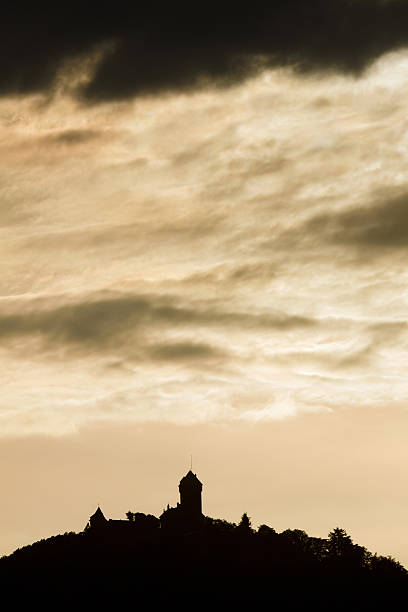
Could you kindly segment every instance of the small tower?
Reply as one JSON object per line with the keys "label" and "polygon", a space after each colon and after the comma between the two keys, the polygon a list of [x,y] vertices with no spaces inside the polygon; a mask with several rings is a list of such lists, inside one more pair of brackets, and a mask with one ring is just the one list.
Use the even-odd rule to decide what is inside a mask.
{"label": "small tower", "polygon": [[89,524],[92,529],[103,527],[107,524],[107,520],[103,514],[99,506],[98,507],[94,514],[90,517]]}
{"label": "small tower", "polygon": [[194,473],[190,470],[181,480],[179,484],[180,500],[180,509],[187,515],[192,516],[202,516],[202,500],[201,496],[202,490],[202,484]]}

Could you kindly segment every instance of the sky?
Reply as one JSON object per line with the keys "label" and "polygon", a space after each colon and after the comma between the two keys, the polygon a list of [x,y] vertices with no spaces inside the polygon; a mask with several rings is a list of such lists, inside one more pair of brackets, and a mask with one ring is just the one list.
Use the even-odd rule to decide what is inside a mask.
{"label": "sky", "polygon": [[177,484],[192,462],[203,485],[203,512],[236,522],[247,511],[255,526],[265,522],[279,530],[296,527],[320,538],[339,525],[360,544],[408,564],[405,479],[408,384],[406,380],[408,281],[408,116],[405,103],[408,93],[408,2],[353,0],[255,3],[241,14],[227,2],[186,8],[162,3],[136,11],[102,2],[95,13],[78,16],[75,5],[54,11],[6,9],[0,42],[0,483],[0,555],[57,532],[81,531],[99,503],[108,517],[121,518],[129,510],[159,514],[167,504],[177,503]]}

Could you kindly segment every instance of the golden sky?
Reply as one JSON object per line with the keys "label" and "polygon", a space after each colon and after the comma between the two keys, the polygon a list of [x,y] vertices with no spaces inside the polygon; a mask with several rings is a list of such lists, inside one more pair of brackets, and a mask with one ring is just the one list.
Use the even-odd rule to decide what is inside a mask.
{"label": "golden sky", "polygon": [[82,529],[99,502],[108,516],[122,517],[127,510],[160,513],[165,505],[177,502],[177,485],[194,455],[194,469],[204,484],[204,513],[237,521],[246,510],[256,525],[264,522],[278,529],[299,528],[322,538],[338,524],[360,544],[408,563],[408,539],[404,539],[407,499],[404,487],[408,387],[405,370],[407,350],[408,132],[408,53],[405,49],[384,54],[358,75],[327,71],[301,73],[288,66],[260,69],[253,77],[226,87],[203,86],[192,91],[171,91],[87,104],[72,95],[73,89],[88,82],[107,47],[62,66],[51,92],[0,98],[1,237],[0,246],[0,369],[1,375],[0,444],[2,496],[0,511],[0,554],[57,532]]}

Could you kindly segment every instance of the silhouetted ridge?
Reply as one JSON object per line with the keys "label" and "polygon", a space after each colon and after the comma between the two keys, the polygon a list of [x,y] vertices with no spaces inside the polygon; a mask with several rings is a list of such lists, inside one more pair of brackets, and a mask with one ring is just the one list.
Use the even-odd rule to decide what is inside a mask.
{"label": "silhouetted ridge", "polygon": [[[0,585],[3,601],[12,596],[16,609],[39,602],[43,608],[59,609],[62,603],[79,608],[117,609],[131,602],[132,606],[155,610],[176,601],[178,610],[225,609],[244,604],[253,609],[263,606],[291,609],[312,605],[316,609],[334,610],[346,608],[351,610],[382,605],[389,609],[407,597],[408,581],[407,570],[394,559],[373,554],[354,542],[343,529],[335,528],[325,539],[310,537],[301,529],[288,530],[278,533],[270,526],[262,525],[256,530],[252,527],[250,518],[244,513],[239,524],[204,516],[194,504],[201,503],[201,482],[190,471],[180,482],[181,503],[164,511],[160,518],[138,512],[127,512],[127,520],[107,520],[99,506],[82,533],[68,533],[37,542],[0,559]],[[187,483],[187,492],[193,492],[192,510],[189,498],[185,505],[182,493]]]}

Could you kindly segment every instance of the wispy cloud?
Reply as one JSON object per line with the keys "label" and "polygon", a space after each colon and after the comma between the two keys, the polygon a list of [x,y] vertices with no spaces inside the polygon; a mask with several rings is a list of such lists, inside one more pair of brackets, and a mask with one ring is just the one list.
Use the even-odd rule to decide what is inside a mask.
{"label": "wispy cloud", "polygon": [[[141,334],[145,343],[147,334],[159,331],[162,333],[174,329],[190,329],[217,326],[250,330],[254,328],[277,330],[285,330],[311,326],[315,322],[305,317],[280,313],[254,313],[230,311],[203,304],[183,304],[182,300],[164,296],[150,296],[118,295],[114,297],[89,296],[87,302],[71,303],[48,308],[46,300],[20,304],[20,312],[16,313],[16,303],[13,301],[13,314],[0,314],[0,336],[5,341],[9,338],[28,336],[39,336],[46,346],[77,346],[85,350],[108,350],[114,347],[120,350],[120,345],[135,340],[131,337]],[[208,355],[211,349],[204,344],[188,344],[178,343],[169,345],[161,344],[154,349],[158,357],[182,355],[184,349],[187,358],[190,349],[191,356]]]}
{"label": "wispy cloud", "polygon": [[292,67],[269,70],[236,87],[136,98],[94,106],[80,105],[61,88],[51,101],[40,96],[0,99],[0,190],[1,194],[0,359],[3,375],[3,431],[33,428],[60,431],[97,418],[185,422],[249,418],[252,411],[264,419],[339,406],[376,405],[387,397],[402,402],[408,393],[403,368],[407,347],[406,318],[406,167],[408,126],[402,101],[408,93],[405,52],[398,52],[381,59],[357,79],[338,74],[300,76]]}

